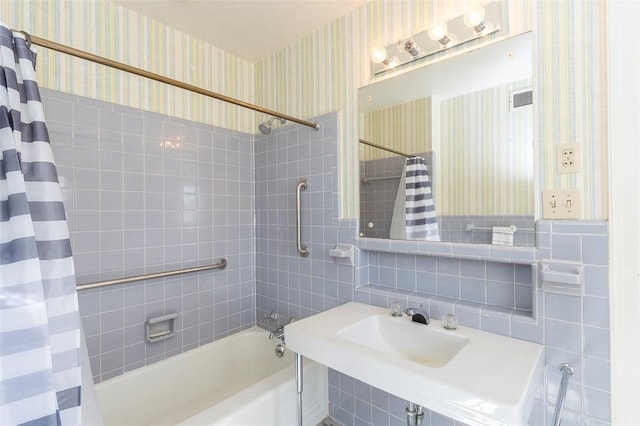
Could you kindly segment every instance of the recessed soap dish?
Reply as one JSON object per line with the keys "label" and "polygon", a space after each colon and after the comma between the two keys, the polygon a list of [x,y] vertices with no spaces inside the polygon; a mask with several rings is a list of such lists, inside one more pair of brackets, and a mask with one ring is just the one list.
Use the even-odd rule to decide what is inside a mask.
{"label": "recessed soap dish", "polygon": [[146,336],[146,340],[151,343],[163,340],[176,335],[175,328],[177,313],[174,313],[158,317],[150,318],[145,322]]}

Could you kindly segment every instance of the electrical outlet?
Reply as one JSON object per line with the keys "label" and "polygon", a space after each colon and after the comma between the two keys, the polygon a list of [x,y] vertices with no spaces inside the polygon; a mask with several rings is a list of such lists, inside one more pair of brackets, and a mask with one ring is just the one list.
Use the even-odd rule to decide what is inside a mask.
{"label": "electrical outlet", "polygon": [[581,171],[579,144],[566,144],[557,146],[557,173],[560,174],[577,173]]}
{"label": "electrical outlet", "polygon": [[581,190],[578,188],[574,188],[570,189],[565,189],[543,190],[543,215],[544,219],[579,219],[581,215]]}

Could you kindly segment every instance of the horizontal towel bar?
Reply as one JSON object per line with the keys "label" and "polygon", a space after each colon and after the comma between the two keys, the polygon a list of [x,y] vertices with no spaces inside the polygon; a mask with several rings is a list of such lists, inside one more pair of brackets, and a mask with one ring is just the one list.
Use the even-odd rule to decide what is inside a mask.
{"label": "horizontal towel bar", "polygon": [[221,259],[218,263],[211,265],[189,268],[169,271],[135,276],[97,282],[83,284],[77,285],[77,290],[83,290],[108,286],[112,285],[128,283],[177,275],[195,272],[199,272],[214,269],[223,269],[227,267],[227,262],[225,259]]}
{"label": "horizontal towel bar", "polygon": [[[494,227],[480,227],[473,224],[469,224],[465,225],[465,231],[476,231],[480,230],[487,231],[492,231]],[[532,228],[522,228],[516,227],[515,231],[513,232],[520,231],[534,231],[534,229]]]}
{"label": "horizontal towel bar", "polygon": [[365,178],[361,180],[361,183],[366,184],[371,183],[376,181],[389,180],[401,179],[401,176],[389,176],[387,177]]}

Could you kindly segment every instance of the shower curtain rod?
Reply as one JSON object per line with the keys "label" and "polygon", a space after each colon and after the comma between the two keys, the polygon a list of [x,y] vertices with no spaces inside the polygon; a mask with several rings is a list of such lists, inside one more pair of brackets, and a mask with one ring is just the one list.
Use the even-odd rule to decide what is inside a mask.
{"label": "shower curtain rod", "polygon": [[389,152],[402,156],[409,158],[415,157],[413,156],[415,155],[411,155],[380,145],[363,139],[359,139],[359,142],[366,145],[383,150]]}
{"label": "shower curtain rod", "polygon": [[252,104],[189,84],[154,73],[106,58],[32,35],[24,31],[12,30],[24,34],[28,44],[34,44],[63,53],[137,75],[203,95],[242,107],[297,123],[317,130],[319,129],[319,124],[307,121]]}

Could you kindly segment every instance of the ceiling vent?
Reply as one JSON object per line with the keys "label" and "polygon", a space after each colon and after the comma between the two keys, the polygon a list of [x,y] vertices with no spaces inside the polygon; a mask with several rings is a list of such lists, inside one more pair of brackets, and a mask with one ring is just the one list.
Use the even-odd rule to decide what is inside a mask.
{"label": "ceiling vent", "polygon": [[523,90],[513,91],[511,94],[511,108],[514,109],[531,105],[533,104],[532,89],[528,88]]}

